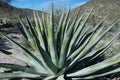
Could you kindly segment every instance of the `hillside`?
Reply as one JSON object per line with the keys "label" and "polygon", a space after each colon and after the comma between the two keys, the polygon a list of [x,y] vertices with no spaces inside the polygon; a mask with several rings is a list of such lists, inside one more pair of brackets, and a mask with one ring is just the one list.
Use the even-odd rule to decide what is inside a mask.
{"label": "hillside", "polygon": [[[29,9],[25,9],[17,8],[12,6],[7,3],[0,1],[0,17],[5,17],[13,19],[19,17],[17,16],[22,16],[24,11],[25,12],[27,12],[25,13],[29,16],[33,16],[33,10]],[[41,11],[38,12],[41,13]]]}
{"label": "hillside", "polygon": [[76,12],[78,9],[78,8],[82,8],[81,9],[82,14],[84,11],[89,9],[94,6],[95,6],[94,10],[93,10],[91,18],[92,18],[92,21],[97,21],[101,19],[103,19],[103,16],[104,18],[107,14],[108,15],[107,22],[108,23],[110,23],[119,18],[120,18],[120,0],[90,0],[90,1],[83,5],[79,6],[76,8],[72,10],[72,13]]}

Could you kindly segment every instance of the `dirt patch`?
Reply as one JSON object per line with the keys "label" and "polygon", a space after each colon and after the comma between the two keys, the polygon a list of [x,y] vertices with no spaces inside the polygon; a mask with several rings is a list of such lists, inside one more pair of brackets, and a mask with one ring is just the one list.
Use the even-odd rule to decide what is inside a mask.
{"label": "dirt patch", "polygon": [[[17,50],[16,46],[12,45],[8,42],[9,41],[4,38],[1,38],[0,41],[0,48],[4,49],[5,50],[9,51],[15,54],[19,54],[19,55],[23,56],[22,52],[18,49]],[[7,55],[3,54],[5,53],[0,52],[0,63],[12,63],[16,64],[25,65],[24,63],[18,60],[12,58]],[[9,37],[10,35],[10,37],[15,39],[19,42],[21,42],[22,41],[21,36],[20,34],[15,34],[11,33],[13,34],[8,34]]]}

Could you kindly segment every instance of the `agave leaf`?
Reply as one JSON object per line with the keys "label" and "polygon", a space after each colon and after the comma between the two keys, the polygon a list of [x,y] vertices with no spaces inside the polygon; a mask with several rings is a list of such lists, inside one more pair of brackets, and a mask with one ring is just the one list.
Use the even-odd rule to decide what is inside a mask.
{"label": "agave leaf", "polygon": [[85,12],[86,13],[85,11],[81,16],[76,23],[74,30],[74,34],[80,26],[79,26],[81,22],[85,16]]}
{"label": "agave leaf", "polygon": [[78,78],[73,78],[74,80],[85,79],[94,79],[95,78],[104,76],[115,73],[120,72],[120,68],[118,66],[115,68],[111,67],[113,68],[109,70],[109,69],[104,70],[104,72],[99,74],[96,73],[96,74],[84,77]]}
{"label": "agave leaf", "polygon": [[90,41],[84,49],[85,50],[81,50],[83,51],[74,59],[72,63],[74,63],[75,64],[77,60],[84,56],[85,55],[98,43],[105,35],[116,23],[120,20],[115,21],[107,30],[106,30],[102,33],[101,34],[102,28],[99,30],[98,31],[98,32],[94,34]]}
{"label": "agave leaf", "polygon": [[49,76],[45,78],[43,79],[45,80],[55,80],[56,78],[56,76]]}
{"label": "agave leaf", "polygon": [[[76,30],[75,34],[74,32],[74,36],[72,38],[69,46],[68,55],[70,55],[71,51],[72,49],[73,51],[73,47],[78,38],[78,37],[81,33],[87,21],[90,16],[91,13],[93,9],[93,7],[90,12],[89,12],[85,18],[84,18],[83,17],[84,13],[82,16],[78,21],[75,26],[79,28]],[[84,19],[82,22],[81,21],[82,18]],[[81,23],[81,24],[80,26],[80,21]],[[79,11],[80,11],[80,10],[79,9]],[[79,26],[80,27],[78,27],[78,26]]]}
{"label": "agave leaf", "polygon": [[101,62],[91,66],[85,68],[81,70],[79,70],[76,72],[68,74],[69,77],[75,77],[88,75],[94,73],[98,71],[106,68],[120,62],[120,58],[117,58],[114,57],[110,58]]}
{"label": "agave leaf", "polygon": [[[1,34],[3,36],[12,43],[18,47],[23,51],[25,56],[26,56],[32,60],[40,62],[42,62],[36,57],[28,50],[22,45],[21,45],[14,40],[9,37],[5,35]],[[41,65],[43,64],[41,63],[40,63]]]}
{"label": "agave leaf", "polygon": [[[93,60],[100,56],[102,56],[105,51],[108,50],[116,39],[113,40],[107,44],[105,45],[108,45],[103,47],[105,48],[101,49],[98,49],[98,51],[99,53],[94,55],[90,60]],[[102,48],[102,47],[101,46],[101,48]],[[96,53],[97,53],[97,52],[96,51]]]}
{"label": "agave leaf", "polygon": [[[58,68],[53,64],[50,58],[47,53],[47,52],[44,51],[41,47],[40,45],[39,48],[39,49],[41,53],[44,53],[40,55],[42,55],[42,59],[45,61],[43,61],[39,59],[30,52],[24,47],[12,39],[4,35],[3,36],[5,37],[11,42],[17,46],[23,51],[24,55],[25,55],[36,63],[35,65],[40,65],[40,67],[42,67],[46,69],[46,67],[48,71],[52,74],[56,73]],[[52,70],[51,71],[51,69],[52,69]]]}
{"label": "agave leaf", "polygon": [[[70,42],[70,44],[68,50],[68,54],[66,55],[69,55],[72,49],[74,41],[75,41],[75,37],[74,39],[75,35],[75,33]],[[79,15],[80,11],[80,9],[79,9],[73,22],[74,25],[73,26],[79,26],[79,22],[77,22],[77,19]],[[75,28],[76,27],[74,27],[74,28]]]}
{"label": "agave leaf", "polygon": [[[43,67],[43,70],[44,70],[44,68],[48,68],[48,66],[46,65],[46,63],[41,62],[41,60],[38,59],[37,57],[32,54],[31,52],[28,51],[27,49],[12,39],[4,35],[3,35],[4,37],[7,38],[8,40],[17,46],[22,50],[25,56],[27,56],[29,59],[32,59],[30,61],[32,61],[33,60],[36,64],[35,65],[39,65],[38,67],[40,66],[40,68],[42,69],[41,67]],[[49,57],[46,57],[46,53],[45,52],[43,52],[44,50],[42,50],[42,48],[40,48],[42,53],[45,53],[45,54],[42,54],[42,57],[46,58],[45,60],[46,60],[47,63],[49,64],[50,62],[48,62],[48,59],[49,59],[49,61],[51,61],[49,58]],[[51,67],[52,68],[56,69],[57,68]],[[2,35],[2,34],[1,34]],[[29,61],[29,60],[28,60]],[[51,65],[51,64],[50,64]]]}
{"label": "agave leaf", "polygon": [[[43,23],[43,32],[45,32],[46,33],[47,30],[46,29],[47,28],[47,25],[46,25],[45,13],[44,12],[42,12],[42,23]],[[38,15],[39,16],[39,15]],[[39,18],[40,18],[40,17]]]}
{"label": "agave leaf", "polygon": [[[54,64],[53,64],[53,62],[51,62],[51,60],[47,52],[44,51],[41,46],[39,45],[39,42],[38,40],[37,37],[34,31],[32,30],[33,28],[32,28],[32,25],[30,24],[30,22],[28,18],[26,18],[28,22],[30,27],[30,29],[31,31],[30,32],[33,32],[31,33],[34,37],[31,37],[33,41],[33,43],[32,43],[33,45],[32,46],[38,53],[42,53],[40,54],[41,60],[43,62],[43,64],[53,74],[53,71],[56,72],[56,69],[58,69],[55,66],[53,67]],[[51,20],[52,20],[52,17],[51,17]],[[51,71],[51,68],[53,71]],[[44,55],[43,53],[45,53]],[[50,67],[51,65],[52,67]],[[50,38],[53,39],[53,38]],[[53,27],[53,26],[51,25]],[[35,37],[35,39],[34,38]],[[50,43],[51,44],[51,42]],[[48,62],[48,61],[50,61]],[[52,13],[51,13],[52,14]],[[51,16],[52,16],[52,15]],[[52,21],[51,21],[52,22]],[[54,30],[53,30],[54,31]],[[52,48],[52,47],[51,47]],[[54,48],[53,48],[54,49]],[[52,53],[53,54],[53,53]],[[56,54],[56,53],[55,53]],[[52,55],[53,56],[53,55]],[[49,66],[49,67],[48,66]]]}
{"label": "agave leaf", "polygon": [[[80,46],[82,50],[82,47],[83,43],[86,43],[85,41],[89,42],[88,41],[87,39],[91,37],[89,36],[91,36],[93,32],[89,33],[87,33],[89,28],[87,28],[85,32],[84,30],[84,33],[80,34],[82,35],[78,37],[80,39],[79,43],[75,44],[76,42],[72,45],[72,49],[71,50],[68,54],[67,56],[69,60],[71,57],[71,59],[77,55],[77,53],[74,54],[74,52],[78,50],[79,48],[80,50]],[[71,41],[72,41],[72,40],[71,39]],[[84,45],[85,45],[86,44],[84,44]],[[70,49],[69,48],[69,50],[70,50]]]}
{"label": "agave leaf", "polygon": [[[32,44],[31,42],[32,46],[31,47],[37,52],[39,52],[39,49],[38,44],[40,43],[37,37],[37,34],[35,30],[35,26],[34,28],[31,23],[29,18],[27,16],[25,17],[27,22],[29,26],[29,33],[31,34],[30,38],[31,37]],[[40,56],[41,56],[41,55],[40,54]]]}
{"label": "agave leaf", "polygon": [[0,78],[24,78],[22,77],[27,78],[40,78],[38,79],[44,78],[39,75],[27,73],[19,72],[16,73],[0,73]]}
{"label": "agave leaf", "polygon": [[24,32],[22,27],[20,26],[18,26],[19,29],[23,36],[24,39],[26,39],[24,40],[28,42],[28,38],[25,32]]}
{"label": "agave leaf", "polygon": [[69,9],[64,19],[62,24],[60,25],[62,25],[61,28],[61,45],[63,42],[64,35],[65,33],[65,29],[67,24],[68,18],[69,20],[70,9]]}
{"label": "agave leaf", "polygon": [[22,57],[18,54],[14,54],[10,52],[6,51],[2,49],[0,49],[0,51],[9,56],[16,59],[24,62],[29,65],[33,67],[36,71],[37,72],[40,74],[44,75],[48,75],[48,71],[45,69],[43,69],[45,68],[41,66],[36,64],[34,61],[26,57],[23,57],[22,55]]}
{"label": "agave leaf", "polygon": [[30,42],[31,47],[36,50],[36,46],[34,38],[30,31],[26,28],[22,20],[20,18],[19,20],[25,33],[27,37],[29,42]]}
{"label": "agave leaf", "polygon": [[57,45],[53,42],[55,41],[54,34],[54,26],[53,22],[54,24],[53,17],[53,5],[50,12],[50,20],[48,30],[48,43],[50,51],[50,55],[52,60],[54,64],[54,65],[58,66],[58,58],[57,51],[55,45]]}
{"label": "agave leaf", "polygon": [[[106,17],[98,24],[90,31],[88,31],[89,29],[88,27],[88,30],[84,31],[84,33],[80,35],[80,38],[79,36],[75,44],[75,45],[80,46],[81,46],[81,43],[84,43],[85,39],[89,38],[87,36],[91,35],[91,33],[93,33],[94,31],[94,33],[101,27],[104,22],[106,18]],[[87,35],[85,34],[88,33]],[[85,37],[85,35],[86,35],[86,36]]]}
{"label": "agave leaf", "polygon": [[[87,12],[86,16],[84,12],[83,14],[79,19],[75,26],[76,30],[75,31],[75,37],[72,39],[76,40],[78,35],[80,35],[85,26],[85,25],[89,18],[93,10],[93,7],[89,12],[88,14]],[[82,20],[84,21],[81,21]]]}
{"label": "agave leaf", "polygon": [[65,34],[66,34],[69,28],[70,22],[71,24],[72,17],[70,17],[67,22],[65,30]]}
{"label": "agave leaf", "polygon": [[[42,61],[44,66],[47,68],[47,70],[49,70],[50,73],[54,74],[55,73],[57,72],[57,68],[55,64],[53,64],[54,62],[52,62],[52,60],[51,60],[50,56],[48,55],[48,52],[45,51],[38,43],[39,41],[37,41],[37,37],[35,39],[36,40],[36,45],[37,45],[39,51],[38,52],[41,52],[42,59],[44,60]],[[51,30],[53,26],[52,19],[53,17],[52,16],[53,16],[53,14],[51,10],[51,16],[50,16],[51,22],[50,22],[50,27],[49,28],[51,27]],[[50,34],[50,37],[52,37],[50,39],[54,40],[54,36],[53,33]],[[50,46],[53,46],[54,47],[54,44],[50,42]],[[54,50],[55,48],[53,48],[51,47],[51,50]],[[43,26],[42,21],[40,25]],[[44,40],[47,38],[43,37]],[[57,56],[57,53],[55,53],[56,55],[55,56]],[[45,33],[43,29],[43,33]],[[53,53],[50,53],[53,54]],[[53,30],[54,31],[54,29]],[[43,54],[43,53],[45,53]],[[52,56],[54,56],[52,55]],[[39,20],[40,20],[40,19]],[[50,29],[49,29],[50,30]],[[52,35],[51,35],[52,34]],[[44,38],[45,38],[45,39]],[[47,41],[46,41],[47,42]]]}
{"label": "agave leaf", "polygon": [[111,47],[111,46],[113,43],[117,38],[116,36],[109,41],[97,48],[92,50],[93,51],[91,51],[85,56],[79,60],[75,66],[77,66],[77,64],[83,64],[81,63],[85,62],[85,65],[89,65],[92,61],[96,60],[98,57],[102,56],[105,51],[110,47]]}
{"label": "agave leaf", "polygon": [[57,38],[56,43],[57,51],[59,57],[60,55],[61,43],[62,43],[61,39],[62,27],[62,26],[64,19],[65,14],[64,13],[64,9],[62,13],[62,14],[60,18],[60,19],[57,30],[56,35]]}
{"label": "agave leaf", "polygon": [[[111,27],[102,33],[104,34],[100,34],[101,32],[101,30],[97,31],[99,32],[97,33],[93,36],[94,37],[90,39],[94,39],[94,43],[93,41],[92,43],[93,40],[91,40],[90,44],[87,44],[93,46],[97,44],[104,36],[115,24],[117,21],[115,23],[110,26]],[[114,40],[116,37],[116,35],[113,39],[113,42]]]}
{"label": "agave leaf", "polygon": [[[34,20],[35,20],[35,25],[37,26],[35,27],[36,31],[39,38],[38,38],[40,42],[41,47],[43,48],[44,50],[47,50],[45,48],[44,40],[43,41],[42,32],[41,32],[41,27],[42,27],[40,24],[42,24],[41,21],[40,22],[38,22],[37,16],[39,15],[35,13],[35,11],[34,11]],[[39,23],[40,23],[40,24]]]}
{"label": "agave leaf", "polygon": [[49,58],[48,53],[41,48],[39,48],[41,52],[42,54],[43,52],[42,57],[44,58],[44,62],[43,63],[48,70],[53,74],[55,74],[57,72],[58,68],[52,61],[50,57]]}
{"label": "agave leaf", "polygon": [[[89,36],[89,38],[87,38],[87,40],[83,44],[82,46],[80,46],[80,48],[79,48],[73,53],[73,55],[71,56],[73,58],[73,61],[71,62],[70,67],[74,66],[80,58],[81,59],[83,56],[86,55],[87,53],[89,53],[90,50],[95,46],[91,46],[91,44],[89,44],[91,40],[93,38],[93,36],[101,32],[103,27],[102,27],[98,30],[98,32],[96,33],[93,31],[93,33]],[[76,57],[73,56],[77,55]],[[97,42],[96,43],[97,44]],[[100,40],[100,39],[99,39]],[[99,42],[99,41],[98,41]],[[93,42],[94,43],[94,42]],[[78,54],[78,55],[77,54]]]}
{"label": "agave leaf", "polygon": [[[38,50],[39,50],[39,52],[41,52],[41,55],[43,59],[44,60],[43,63],[45,67],[48,69],[51,73],[53,73],[53,71],[56,72],[57,69],[55,66],[53,66],[54,65],[53,62],[51,61],[50,57],[47,52],[45,51],[45,45],[42,39],[42,42],[44,44],[44,48],[42,48],[43,47],[36,43],[37,46],[38,46],[39,49]],[[41,38],[45,40],[44,37],[42,37],[42,33],[40,33],[41,34]],[[40,22],[42,27],[43,26],[42,23]],[[37,23],[39,23],[39,22],[36,22],[36,25],[37,25]],[[34,13],[35,17],[37,16]],[[43,33],[45,33],[43,29]],[[36,38],[36,40],[38,39]],[[38,42],[38,41],[35,41]],[[51,71],[52,68],[52,71]],[[38,35],[40,35],[38,34]],[[43,53],[45,53],[43,54]],[[42,45],[42,44],[41,44]],[[48,61],[49,61],[49,62]]]}
{"label": "agave leaf", "polygon": [[10,69],[17,71],[22,71],[27,73],[36,74],[40,74],[38,73],[32,69],[27,67],[15,64],[5,63],[0,63],[0,67],[2,67]]}
{"label": "agave leaf", "polygon": [[64,10],[63,8],[62,14],[60,18],[57,30],[57,33],[56,33],[58,36],[59,32],[61,32],[62,24],[63,24],[65,13],[64,15]]}
{"label": "agave leaf", "polygon": [[22,27],[18,26],[19,29],[23,37],[23,38],[28,45],[30,46],[31,45],[29,41],[28,42],[28,38]]}
{"label": "agave leaf", "polygon": [[30,37],[30,35],[28,31],[26,30],[28,30],[25,26],[23,22],[20,18],[18,18],[20,23],[22,27],[19,27],[20,31],[21,31],[24,37],[24,38],[28,40]]}
{"label": "agave leaf", "polygon": [[29,27],[29,30],[32,35],[36,37],[37,37],[37,35],[35,29],[35,28],[32,24],[29,17],[27,16],[25,16],[25,20],[26,20]]}
{"label": "agave leaf", "polygon": [[[49,52],[48,50],[48,42],[47,42],[47,37],[48,37],[47,27],[48,27],[47,20],[49,20],[49,19],[46,20],[45,18],[45,16],[47,16],[47,15],[45,15],[45,13],[44,12],[42,13],[42,23],[43,23],[43,39],[44,39],[44,43],[47,51]],[[37,18],[40,19],[40,17]],[[38,15],[39,16],[39,15]],[[48,17],[47,18],[48,18]]]}
{"label": "agave leaf", "polygon": [[[64,64],[64,63],[66,60],[65,61],[67,54],[68,46],[71,39],[72,32],[74,28],[74,26],[77,20],[77,18],[79,14],[79,12],[78,12],[74,20],[71,25],[66,34],[64,34],[63,42],[62,43],[61,47],[60,54],[59,67],[62,68]],[[66,22],[65,24],[67,24]]]}
{"label": "agave leaf", "polygon": [[[69,57],[68,58],[66,63],[69,63],[67,64],[66,65],[66,70],[64,71],[66,71],[72,68],[78,61],[74,62],[76,63],[73,62],[74,58],[73,58],[76,54],[77,53],[72,53],[75,54]],[[81,48],[82,51],[82,47],[83,49],[85,47],[85,44],[86,46],[89,41],[91,37],[91,35],[85,42]]]}
{"label": "agave leaf", "polygon": [[[72,53],[73,54],[69,56],[68,59],[69,60],[70,59],[74,59],[74,57],[78,55],[80,51],[81,52],[83,50],[88,43],[92,36],[93,35],[89,36],[87,40],[83,43],[84,44],[80,46],[77,50]],[[72,63],[71,62],[71,64],[72,64]]]}
{"label": "agave leaf", "polygon": [[74,51],[80,48],[81,45],[82,47],[82,45],[89,37],[95,33],[95,31],[93,31],[89,32],[89,29],[91,28],[87,28],[81,35],[82,36],[78,36],[78,41],[79,42],[75,43],[74,47],[75,45],[75,50]]}
{"label": "agave leaf", "polygon": [[88,60],[92,60],[101,55],[110,47],[111,47],[111,46],[116,39],[117,39],[118,35],[118,34],[111,39],[111,40],[106,42],[102,45],[88,53],[88,54],[81,59],[80,60],[87,58],[91,58]]}
{"label": "agave leaf", "polygon": [[103,38],[110,29],[117,23],[120,19],[118,19],[112,23],[109,27],[109,28],[104,31],[101,30],[100,32],[100,30],[95,34],[91,40],[91,42],[97,38],[98,39],[94,42],[96,42]]}
{"label": "agave leaf", "polygon": [[[40,45],[38,45],[38,43],[37,44],[38,46],[39,46],[39,51],[41,52],[41,55],[44,61],[47,61],[45,63],[51,63],[49,65],[51,64],[52,65],[52,63],[50,58],[48,54],[44,49],[45,48],[45,45],[44,43],[43,40],[45,41],[45,43],[47,43],[47,41],[45,41],[46,38],[42,36],[42,33],[44,34],[45,33],[44,30],[42,32],[40,32],[40,34],[38,33],[38,37],[40,35],[41,38],[39,39],[40,42],[42,42],[41,46]],[[38,27],[39,29],[38,29],[38,32],[41,31],[40,26],[43,27],[43,25],[38,14],[37,14],[36,15],[34,14],[36,18],[38,17],[38,22],[36,21],[36,25],[38,25],[39,22],[39,26]],[[44,48],[42,48],[42,44],[44,44]],[[42,53],[45,53],[45,54],[42,54]],[[50,61],[48,62],[48,61]],[[36,28],[37,29],[37,28]],[[37,30],[36,30],[37,31]],[[41,35],[40,34],[41,34]],[[47,67],[47,66],[46,67]]]}
{"label": "agave leaf", "polygon": [[48,32],[49,20],[49,16],[47,16],[46,25],[46,27],[43,27],[47,30],[43,30],[46,32],[43,32],[43,37],[45,38],[43,38],[45,43],[46,51],[49,52],[50,52],[50,48],[48,46]]}

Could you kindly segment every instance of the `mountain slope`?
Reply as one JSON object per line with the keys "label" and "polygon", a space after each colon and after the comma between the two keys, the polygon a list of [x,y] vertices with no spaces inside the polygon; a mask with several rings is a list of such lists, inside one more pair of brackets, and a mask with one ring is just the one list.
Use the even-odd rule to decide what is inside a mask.
{"label": "mountain slope", "polygon": [[[29,16],[33,16],[33,10],[29,9],[25,9],[17,8],[12,6],[7,3],[0,1],[0,17],[5,17],[13,19],[19,17],[17,16],[22,16],[24,11],[25,12],[27,12],[25,13]],[[41,14],[41,11],[38,12]]]}
{"label": "mountain slope", "polygon": [[87,10],[93,7],[94,5],[95,7],[92,13],[92,21],[94,19],[96,21],[99,19],[101,19],[107,15],[108,15],[107,21],[108,23],[112,22],[117,19],[120,18],[120,0],[91,0],[85,4],[78,7],[72,10],[72,13],[76,12],[78,9],[79,8],[81,8],[81,11],[82,13]]}

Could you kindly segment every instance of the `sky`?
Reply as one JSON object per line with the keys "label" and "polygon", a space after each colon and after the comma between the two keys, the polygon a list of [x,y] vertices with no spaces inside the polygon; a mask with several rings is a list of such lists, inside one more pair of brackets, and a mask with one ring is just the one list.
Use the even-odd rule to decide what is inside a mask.
{"label": "sky", "polygon": [[21,8],[26,8],[38,10],[49,10],[49,8],[52,1],[54,5],[54,6],[58,8],[65,7],[70,7],[70,4],[72,8],[74,8],[87,2],[88,1],[90,0],[16,0],[10,3],[10,4],[16,7]]}

